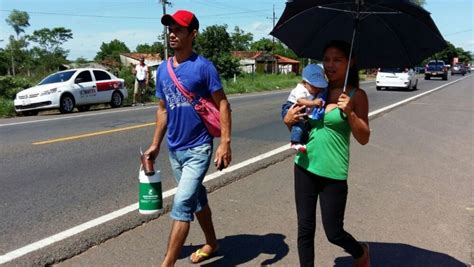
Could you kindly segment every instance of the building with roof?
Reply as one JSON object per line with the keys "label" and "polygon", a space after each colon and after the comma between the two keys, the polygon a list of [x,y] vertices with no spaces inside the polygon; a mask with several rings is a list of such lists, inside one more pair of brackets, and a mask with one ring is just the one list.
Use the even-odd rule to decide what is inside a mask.
{"label": "building with roof", "polygon": [[142,53],[122,53],[121,52],[120,57],[121,64],[126,66],[131,65],[135,66],[135,65],[139,64],[139,60],[143,57],[145,60],[145,64],[149,66],[150,67],[155,67],[159,66],[162,62],[163,61],[159,53],[154,54]]}
{"label": "building with roof", "polygon": [[300,62],[297,60],[289,58],[279,55],[275,55],[276,59],[277,57],[278,73],[282,73],[287,74],[291,72],[296,73],[294,74],[299,74],[300,66]]}
{"label": "building with roof", "polygon": [[298,74],[300,62],[296,60],[278,55],[272,54],[268,52],[262,51],[232,51],[232,56],[239,59],[240,68],[243,73],[282,73],[287,74],[291,72]]}

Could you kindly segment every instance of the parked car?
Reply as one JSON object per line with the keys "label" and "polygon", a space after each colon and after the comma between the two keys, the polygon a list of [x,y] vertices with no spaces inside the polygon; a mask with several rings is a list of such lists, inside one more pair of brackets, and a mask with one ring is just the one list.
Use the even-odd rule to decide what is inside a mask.
{"label": "parked car", "polygon": [[431,60],[425,67],[425,80],[428,80],[432,78],[430,77],[440,77],[444,80],[448,80],[448,68],[444,61],[440,60]]}
{"label": "parked car", "polygon": [[15,111],[25,115],[36,115],[40,110],[53,109],[59,109],[61,113],[72,113],[75,107],[80,111],[86,111],[90,109],[91,105],[104,103],[108,103],[113,107],[119,107],[128,96],[127,90],[124,86],[124,80],[119,78],[104,70],[91,68],[80,68],[53,73],[42,80],[38,85],[21,91],[17,93],[14,101]]}
{"label": "parked car", "polygon": [[380,68],[376,76],[376,89],[380,90],[385,87],[386,88],[392,87],[410,89],[417,90],[418,79],[414,70],[413,69],[397,68]]}
{"label": "parked car", "polygon": [[451,69],[451,75],[458,74],[460,74],[464,76],[466,73],[466,69],[464,65],[462,64],[454,64],[452,68]]}
{"label": "parked car", "polygon": [[416,73],[421,73],[419,74],[425,73],[425,67],[421,66],[416,66],[414,69]]}

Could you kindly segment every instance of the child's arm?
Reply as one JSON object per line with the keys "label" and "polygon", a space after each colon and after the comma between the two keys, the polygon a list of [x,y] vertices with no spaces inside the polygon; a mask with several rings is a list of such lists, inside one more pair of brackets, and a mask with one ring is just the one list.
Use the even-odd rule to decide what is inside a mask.
{"label": "child's arm", "polygon": [[314,107],[322,107],[324,105],[324,101],[320,98],[314,99],[315,100],[311,100],[304,98],[300,98],[298,99],[297,100],[297,104],[300,105],[304,105],[311,108]]}

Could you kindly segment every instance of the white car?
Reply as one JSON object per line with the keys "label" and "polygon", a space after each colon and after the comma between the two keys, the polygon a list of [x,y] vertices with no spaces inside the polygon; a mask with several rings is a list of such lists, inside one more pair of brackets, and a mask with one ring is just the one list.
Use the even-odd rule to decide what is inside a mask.
{"label": "white car", "polygon": [[14,101],[15,111],[25,115],[36,115],[39,110],[54,109],[59,109],[61,113],[71,113],[76,106],[79,111],[87,111],[92,104],[108,103],[113,107],[119,107],[128,96],[127,90],[124,86],[124,80],[119,78],[104,70],[91,68],[81,68],[57,72],[48,76],[35,86],[24,90],[17,93]]}
{"label": "white car", "polygon": [[380,90],[383,88],[388,88],[392,87],[410,89],[417,90],[418,79],[414,70],[413,69],[393,68],[380,68],[377,74],[376,79],[376,89]]}

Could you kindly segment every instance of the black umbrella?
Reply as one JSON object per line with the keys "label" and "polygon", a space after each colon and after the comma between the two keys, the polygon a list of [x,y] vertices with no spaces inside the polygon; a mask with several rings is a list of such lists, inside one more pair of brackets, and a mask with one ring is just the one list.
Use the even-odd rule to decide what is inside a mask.
{"label": "black umbrella", "polygon": [[284,11],[271,34],[283,42],[299,56],[321,60],[324,47],[331,40],[343,40],[352,44],[350,52],[355,54],[357,59],[357,66],[363,68],[386,67],[406,67],[418,65],[423,60],[448,46],[430,16],[429,12],[408,0],[288,0]]}

